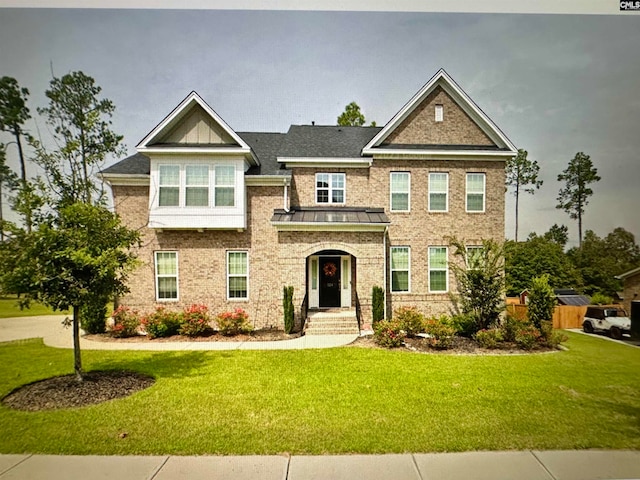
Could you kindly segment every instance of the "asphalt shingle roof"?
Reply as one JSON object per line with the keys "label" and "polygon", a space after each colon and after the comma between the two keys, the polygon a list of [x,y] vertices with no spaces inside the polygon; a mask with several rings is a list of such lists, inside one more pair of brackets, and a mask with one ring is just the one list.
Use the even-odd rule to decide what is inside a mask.
{"label": "asphalt shingle roof", "polygon": [[292,125],[289,130],[279,152],[279,157],[320,157],[343,158],[356,158],[361,156],[361,149],[383,128],[379,127],[322,126],[298,125]]}

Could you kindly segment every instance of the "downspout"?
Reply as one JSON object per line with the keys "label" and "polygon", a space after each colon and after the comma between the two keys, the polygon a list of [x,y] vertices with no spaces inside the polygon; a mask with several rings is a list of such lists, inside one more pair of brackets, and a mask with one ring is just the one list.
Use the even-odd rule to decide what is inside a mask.
{"label": "downspout", "polygon": [[383,319],[387,320],[387,260],[386,256],[387,250],[387,239],[386,241],[389,226],[386,226],[384,231],[383,238],[383,265],[384,269],[383,274],[383,296],[384,302]]}
{"label": "downspout", "polygon": [[289,211],[288,200],[288,183],[286,179],[285,178],[284,185],[284,196],[283,200],[284,204],[283,207],[284,211],[288,213],[290,210]]}

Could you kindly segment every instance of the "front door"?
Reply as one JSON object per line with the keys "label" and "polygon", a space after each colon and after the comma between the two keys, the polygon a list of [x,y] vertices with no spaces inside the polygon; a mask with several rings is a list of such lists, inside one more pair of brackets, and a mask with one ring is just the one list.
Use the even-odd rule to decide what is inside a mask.
{"label": "front door", "polygon": [[337,307],[341,307],[341,291],[340,287],[341,271],[341,257],[320,257],[319,266],[320,287],[319,292],[319,306],[322,308]]}

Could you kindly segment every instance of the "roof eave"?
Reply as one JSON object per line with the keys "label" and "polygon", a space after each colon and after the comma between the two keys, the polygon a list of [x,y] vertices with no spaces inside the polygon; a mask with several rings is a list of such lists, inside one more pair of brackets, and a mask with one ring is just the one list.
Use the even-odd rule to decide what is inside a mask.
{"label": "roof eave", "polygon": [[276,227],[278,231],[330,231],[353,232],[383,232],[391,223],[351,223],[329,222],[283,222],[271,221],[272,225]]}

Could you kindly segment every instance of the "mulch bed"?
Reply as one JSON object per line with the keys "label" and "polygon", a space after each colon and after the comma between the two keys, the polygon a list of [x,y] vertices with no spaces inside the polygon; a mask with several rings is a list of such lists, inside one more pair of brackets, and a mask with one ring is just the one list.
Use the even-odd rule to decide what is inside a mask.
{"label": "mulch bed", "polygon": [[75,374],[50,378],[20,387],[2,399],[2,403],[10,408],[27,411],[34,411],[81,407],[100,403],[130,395],[153,385],[156,381],[152,377],[138,373],[123,371],[92,371],[84,374],[84,378],[82,382],[77,381]]}
{"label": "mulch bed", "polygon": [[82,337],[90,341],[105,342],[130,343],[140,343],[187,342],[245,342],[268,341],[277,341],[294,339],[300,337],[301,333],[286,334],[284,331],[276,329],[266,329],[262,330],[257,330],[249,334],[243,334],[232,336],[225,336],[213,331],[207,335],[195,337],[189,337],[180,335],[176,335],[168,337],[151,339],[145,335],[139,335],[134,337],[122,338],[115,338],[108,333],[102,334],[85,335]]}

